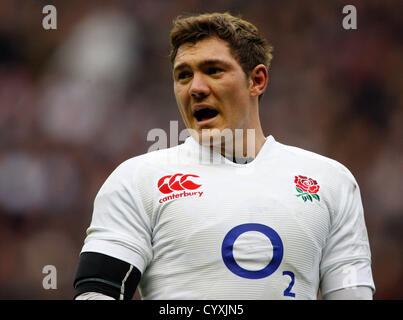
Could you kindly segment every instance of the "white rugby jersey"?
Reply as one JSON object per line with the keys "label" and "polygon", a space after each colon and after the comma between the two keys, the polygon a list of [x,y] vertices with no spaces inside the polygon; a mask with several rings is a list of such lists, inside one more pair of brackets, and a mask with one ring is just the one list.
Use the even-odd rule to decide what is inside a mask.
{"label": "white rugby jersey", "polygon": [[190,137],[182,145],[137,156],[122,163],[107,179],[95,199],[93,215],[82,250],[103,253],[130,263],[142,272],[139,288],[142,299],[316,299],[319,287],[323,295],[346,287],[367,286],[375,290],[371,269],[371,257],[359,188],[352,174],[338,162],[311,152],[279,143],[270,135],[253,162],[246,164],[236,164],[214,152],[210,160],[208,149]]}

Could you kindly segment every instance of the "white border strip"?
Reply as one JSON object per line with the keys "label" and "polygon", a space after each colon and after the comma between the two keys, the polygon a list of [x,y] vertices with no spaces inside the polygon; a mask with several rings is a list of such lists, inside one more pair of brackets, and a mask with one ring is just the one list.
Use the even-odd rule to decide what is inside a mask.
{"label": "white border strip", "polygon": [[130,267],[127,273],[126,274],[126,275],[122,281],[121,289],[120,293],[120,297],[119,300],[124,300],[125,281],[126,281],[133,269],[133,265],[130,265]]}

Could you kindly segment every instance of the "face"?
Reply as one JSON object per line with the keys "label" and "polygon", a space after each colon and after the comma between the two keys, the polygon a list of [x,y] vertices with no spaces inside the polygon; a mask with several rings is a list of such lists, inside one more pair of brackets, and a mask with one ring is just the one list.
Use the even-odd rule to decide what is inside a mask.
{"label": "face", "polygon": [[[219,129],[216,133],[226,129],[242,129],[255,128],[257,119],[253,114],[257,112],[257,97],[252,95],[251,82],[236,59],[232,56],[228,43],[221,39],[214,37],[200,40],[194,44],[186,43],[179,47],[174,63],[173,73],[174,79],[174,90],[177,104],[185,124],[190,130],[192,135],[197,134],[199,139],[204,139],[206,134],[211,137],[215,133],[205,129]],[[256,103],[256,108],[252,107]]]}

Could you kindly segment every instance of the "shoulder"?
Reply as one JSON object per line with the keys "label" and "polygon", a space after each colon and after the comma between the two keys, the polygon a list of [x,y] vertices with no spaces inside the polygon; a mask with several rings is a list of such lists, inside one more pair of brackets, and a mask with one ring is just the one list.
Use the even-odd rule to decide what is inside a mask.
{"label": "shoulder", "polygon": [[336,225],[336,222],[341,220],[344,215],[348,215],[349,207],[360,204],[360,190],[357,182],[354,176],[346,166],[334,159],[300,148],[279,143],[278,148],[279,157],[281,164],[286,163],[287,171],[292,177],[296,184],[306,180],[311,181],[307,184],[315,185],[314,191],[320,198],[320,203],[328,210],[332,224]]}
{"label": "shoulder", "polygon": [[121,188],[132,187],[134,183],[137,185],[143,181],[151,179],[155,175],[157,175],[165,170],[174,164],[180,163],[180,157],[184,156],[185,152],[183,152],[185,149],[183,144],[171,148],[156,150],[130,158],[119,164],[111,173],[100,190],[100,193],[107,192],[111,189],[115,190]]}
{"label": "shoulder", "polygon": [[314,168],[321,172],[327,172],[328,174],[335,175],[340,178],[355,182],[355,178],[349,169],[344,165],[336,160],[320,154],[310,151],[294,146],[287,145],[277,142],[282,155],[283,155],[296,163],[300,166],[310,168]]}
{"label": "shoulder", "polygon": [[183,144],[177,146],[169,148],[156,150],[130,158],[120,164],[116,169],[116,171],[120,171],[128,173],[134,173],[142,169],[153,168],[155,169],[168,167],[173,164],[180,162],[181,159],[178,157],[184,157],[186,154],[186,146]]}

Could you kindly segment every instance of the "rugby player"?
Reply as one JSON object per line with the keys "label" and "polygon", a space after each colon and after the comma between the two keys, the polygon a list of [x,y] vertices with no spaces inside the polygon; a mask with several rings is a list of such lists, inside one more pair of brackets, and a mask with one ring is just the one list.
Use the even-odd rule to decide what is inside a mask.
{"label": "rugby player", "polygon": [[137,287],[143,299],[317,299],[319,290],[323,299],[372,299],[375,288],[372,275],[370,250],[359,187],[355,179],[348,169],[336,161],[302,149],[277,142],[272,135],[264,136],[259,117],[259,102],[267,87],[269,66],[272,58],[271,47],[252,23],[226,13],[213,13],[176,18],[170,35],[172,68],[175,98],[183,120],[191,134],[183,144],[134,157],[120,164],[104,183],[95,199],[92,220],[80,255],[75,281],[75,299],[132,299]]}

